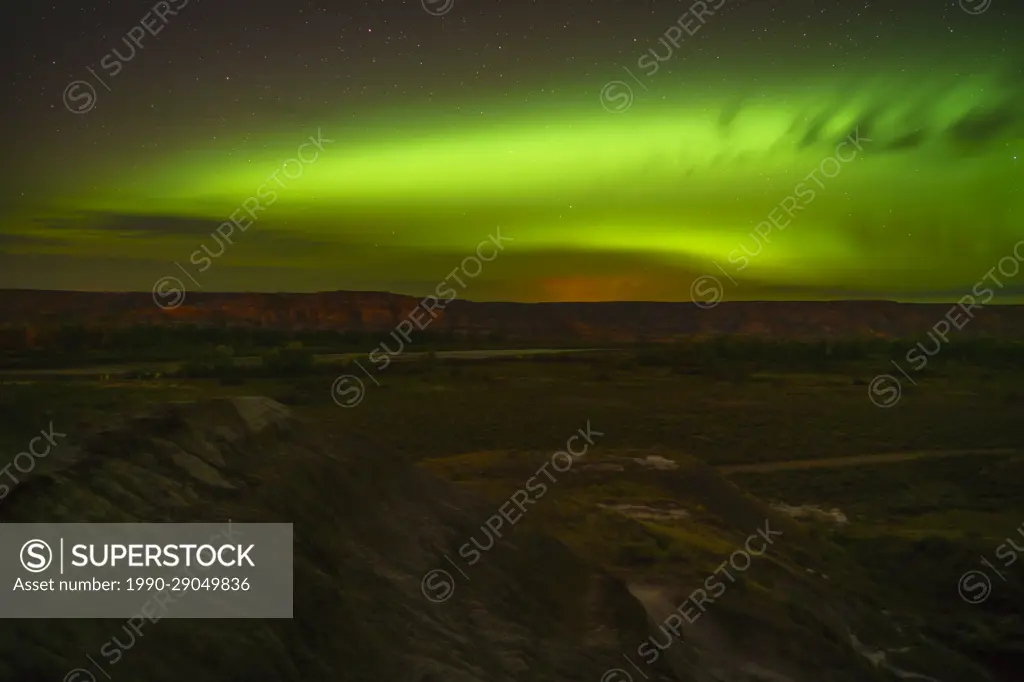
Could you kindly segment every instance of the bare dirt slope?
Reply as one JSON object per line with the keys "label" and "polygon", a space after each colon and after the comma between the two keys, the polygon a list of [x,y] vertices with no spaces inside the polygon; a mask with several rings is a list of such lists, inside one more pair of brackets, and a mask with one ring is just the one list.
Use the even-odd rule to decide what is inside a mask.
{"label": "bare dirt slope", "polygon": [[598,680],[610,661],[645,632],[643,610],[620,581],[575,556],[554,539],[526,531],[488,553],[442,604],[429,601],[421,590],[424,574],[444,564],[493,511],[492,506],[384,452],[369,450],[294,419],[282,405],[261,397],[169,406],[156,414],[129,419],[103,432],[64,444],[6,498],[0,508],[2,522],[259,521],[293,522],[295,537],[294,620],[177,620],[165,617],[133,634],[122,621],[0,621],[0,681],[61,680],[73,668],[93,669],[87,656],[97,661],[113,679],[149,682],[302,681],[444,682]]}

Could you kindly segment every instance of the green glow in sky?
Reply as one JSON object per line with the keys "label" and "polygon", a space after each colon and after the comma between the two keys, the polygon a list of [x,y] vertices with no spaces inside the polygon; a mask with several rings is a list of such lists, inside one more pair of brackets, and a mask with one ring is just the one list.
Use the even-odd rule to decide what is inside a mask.
{"label": "green glow in sky", "polygon": [[[738,280],[735,298],[756,298],[775,288],[796,287],[825,296],[923,297],[969,288],[1024,236],[1024,126],[1022,90],[1003,79],[1004,65],[993,65],[990,72],[968,76],[951,71],[883,74],[861,79],[798,79],[760,89],[751,81],[690,91],[655,82],[623,113],[606,112],[594,87],[593,97],[546,106],[543,112],[482,106],[480,114],[395,117],[365,133],[349,116],[250,139],[224,140],[167,154],[130,171],[115,165],[88,175],[46,216],[22,214],[16,226],[24,237],[53,236],[56,217],[62,242],[25,245],[26,253],[74,253],[82,257],[184,262],[202,243],[217,248],[209,234],[264,186],[278,196],[217,262],[218,277],[238,274],[231,287],[388,289],[411,293],[426,291],[497,228],[516,241],[467,297],[545,300],[620,298],[685,300],[693,276],[725,266]],[[319,129],[331,142],[304,148],[307,165],[286,168],[279,185],[267,179]],[[757,226],[789,201],[788,225],[756,235]],[[288,285],[264,281],[276,270],[292,273]],[[321,273],[297,285],[296,272]],[[740,271],[736,251],[752,254]],[[837,150],[839,143],[853,136],[860,141]]]}

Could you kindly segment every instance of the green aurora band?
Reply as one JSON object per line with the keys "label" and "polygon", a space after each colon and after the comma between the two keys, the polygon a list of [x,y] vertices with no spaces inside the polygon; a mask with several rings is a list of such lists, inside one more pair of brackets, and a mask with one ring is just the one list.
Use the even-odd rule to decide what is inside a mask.
{"label": "green aurora band", "polygon": [[[1024,197],[1020,189],[1024,150],[1024,88],[1009,63],[972,75],[931,68],[854,79],[827,74],[754,87],[753,83],[679,90],[655,79],[638,96],[626,112],[607,112],[597,92],[540,110],[480,102],[475,116],[438,108],[432,117],[382,118],[383,112],[264,135],[256,143],[233,140],[181,151],[130,173],[114,168],[67,195],[56,213],[21,217],[24,236],[61,233],[49,253],[186,262],[201,244],[217,250],[210,233],[248,200],[318,128],[326,139],[322,151],[306,146],[305,156],[319,155],[292,180],[280,175],[273,206],[263,206],[244,234],[239,230],[216,268],[280,268],[345,271],[335,288],[394,288],[404,282],[423,283],[422,295],[496,230],[515,240],[467,298],[529,300],[688,299],[692,277],[726,269],[736,282],[729,298],[803,297],[848,298],[956,299],[1024,239]],[[150,215],[203,224],[186,235],[153,229],[144,239],[110,239],[144,232]],[[1007,303],[1023,290],[1024,274],[1006,289]],[[861,142],[837,149],[851,135]]]}

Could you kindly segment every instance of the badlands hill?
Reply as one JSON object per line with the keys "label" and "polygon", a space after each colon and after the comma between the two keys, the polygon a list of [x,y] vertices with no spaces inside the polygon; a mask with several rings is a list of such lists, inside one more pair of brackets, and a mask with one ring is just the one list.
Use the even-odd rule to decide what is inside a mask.
{"label": "badlands hill", "polygon": [[[628,302],[586,303],[496,303],[453,300],[442,311],[435,308],[429,329],[433,332],[478,335],[497,333],[508,340],[537,343],[574,341],[588,344],[664,340],[695,335],[750,334],[788,339],[922,338],[955,304],[908,304],[885,301],[783,302],[724,302],[710,309],[688,303]],[[138,325],[182,325],[243,327],[267,329],[387,332],[409,316],[424,299],[380,292],[266,293],[190,293],[179,306],[169,310],[156,305],[150,293],[73,292],[26,290],[0,290],[0,330],[44,329],[70,325],[109,329]],[[956,337],[983,335],[1013,339],[1024,338],[1024,306],[990,305],[973,310],[971,319],[955,312]]]}
{"label": "badlands hill", "polygon": [[[1,522],[289,522],[295,524],[293,620],[158,620],[134,635],[121,620],[0,621],[0,680],[57,680],[97,659],[114,679],[160,682],[288,681],[503,682],[859,682],[919,679],[928,682],[979,682],[990,679],[958,655],[929,641],[909,622],[895,621],[872,604],[858,566],[829,555],[805,526],[745,493],[696,460],[595,452],[582,458],[514,529],[507,529],[442,603],[424,597],[423,578],[476,537],[496,510],[535,471],[539,453],[472,453],[416,463],[305,419],[270,399],[252,397],[167,405],[144,415],[112,415],[108,423],[68,427],[69,439],[8,494],[0,508]],[[671,617],[678,605],[751,535],[769,527],[774,541],[690,624]],[[658,641],[668,647],[652,661],[637,653],[643,644]],[[122,654],[114,664],[99,653],[116,637]],[[668,621],[681,632],[670,644],[664,635]]]}

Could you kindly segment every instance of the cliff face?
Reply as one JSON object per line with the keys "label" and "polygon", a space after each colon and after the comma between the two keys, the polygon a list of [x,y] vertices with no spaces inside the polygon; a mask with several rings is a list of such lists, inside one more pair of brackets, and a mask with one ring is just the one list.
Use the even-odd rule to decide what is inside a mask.
{"label": "cliff face", "polygon": [[[478,303],[456,300],[430,313],[415,313],[430,331],[477,335],[497,333],[507,340],[537,342],[572,339],[588,343],[657,341],[692,335],[742,334],[797,339],[838,338],[902,338],[923,336],[945,317],[953,337],[988,335],[1004,338],[1024,338],[1024,306],[983,306],[970,311],[970,317],[953,304],[905,304],[883,301],[793,302],[727,302],[707,310],[690,303],[611,302],[607,303]],[[326,292],[310,294],[258,293],[190,293],[186,301],[174,309],[159,308],[148,293],[71,292],[0,290],[0,324],[9,328],[45,328],[71,324],[112,328],[134,325],[164,325],[235,326],[273,329],[389,331],[416,311],[422,299],[395,294],[372,292]]]}

